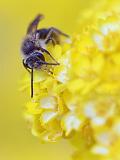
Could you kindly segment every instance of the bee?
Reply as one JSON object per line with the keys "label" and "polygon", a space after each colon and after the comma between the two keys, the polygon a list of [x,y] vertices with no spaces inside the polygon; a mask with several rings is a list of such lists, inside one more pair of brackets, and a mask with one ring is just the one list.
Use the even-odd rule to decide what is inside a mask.
{"label": "bee", "polygon": [[[60,36],[62,36],[69,37],[69,36],[58,29],[53,27],[47,28],[38,29],[38,26],[39,22],[45,17],[41,14],[38,14],[34,19],[29,25],[27,29],[27,32],[24,40],[22,44],[21,48],[23,55],[23,61],[22,59],[23,65],[31,75],[31,99],[33,96],[33,71],[36,70],[40,69],[43,67],[41,66],[45,66],[52,65],[50,66],[60,65],[46,48],[47,44],[51,42],[54,45],[59,44],[61,43]],[[53,61],[53,63],[50,62],[46,62],[44,54],[47,54]]]}

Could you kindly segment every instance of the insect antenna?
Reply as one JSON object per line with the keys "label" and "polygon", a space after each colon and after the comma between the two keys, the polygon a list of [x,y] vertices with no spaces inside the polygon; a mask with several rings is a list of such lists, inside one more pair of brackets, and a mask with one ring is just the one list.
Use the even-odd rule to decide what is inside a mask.
{"label": "insect antenna", "polygon": [[31,70],[31,99],[33,96],[33,67]]}

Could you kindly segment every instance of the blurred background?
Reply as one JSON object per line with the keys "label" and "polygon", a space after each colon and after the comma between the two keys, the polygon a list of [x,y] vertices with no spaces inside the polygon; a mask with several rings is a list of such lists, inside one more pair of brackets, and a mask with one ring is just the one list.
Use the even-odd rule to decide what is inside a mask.
{"label": "blurred background", "polygon": [[39,140],[31,134],[23,117],[23,113],[24,105],[27,101],[29,99],[29,95],[26,94],[19,91],[20,86],[20,82],[25,72],[26,72],[22,65],[21,61],[20,48],[21,42],[26,32],[26,29],[30,21],[39,13],[43,13],[47,18],[43,21],[42,21],[39,27],[43,27],[54,26],[62,30],[68,34],[72,34],[74,31],[77,24],[77,18],[80,13],[87,8],[90,8],[95,2],[95,0],[33,0],[23,0],[19,1],[15,0],[0,0],[0,160],[41,160],[46,160],[50,159],[55,160],[69,160],[73,150],[72,146],[65,141],[60,141],[56,143],[48,144],[41,144]]}

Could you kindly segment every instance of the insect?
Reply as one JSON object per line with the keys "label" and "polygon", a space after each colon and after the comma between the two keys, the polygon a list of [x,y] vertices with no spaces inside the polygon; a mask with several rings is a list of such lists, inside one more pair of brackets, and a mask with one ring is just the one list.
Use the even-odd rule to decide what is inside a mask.
{"label": "insect", "polygon": [[[31,75],[31,99],[33,96],[33,73],[34,69],[40,69],[43,67],[41,66],[60,65],[49,52],[46,48],[46,45],[51,42],[53,45],[60,44],[60,36],[62,36],[69,37],[69,36],[58,29],[53,27],[47,28],[38,29],[38,26],[39,22],[45,17],[41,14],[40,14],[35,17],[35,18],[29,25],[27,31],[26,36],[22,44],[21,51],[22,49],[23,57],[23,65]],[[53,61],[53,63],[49,62],[46,62],[44,54],[46,54],[50,56],[50,57]]]}

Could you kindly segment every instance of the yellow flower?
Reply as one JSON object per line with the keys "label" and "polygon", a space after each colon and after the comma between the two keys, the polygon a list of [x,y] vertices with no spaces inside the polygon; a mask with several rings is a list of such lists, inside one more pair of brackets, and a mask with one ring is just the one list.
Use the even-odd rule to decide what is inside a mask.
{"label": "yellow flower", "polygon": [[[111,12],[97,17],[91,25],[86,25],[81,33],[71,35],[71,43],[67,43],[67,41],[63,44],[48,48],[51,53],[60,64],[61,65],[51,68],[53,75],[48,74],[41,70],[39,71],[35,71],[34,86],[34,96],[31,102],[27,103],[25,113],[26,119],[30,122],[33,135],[40,137],[44,141],[51,141],[53,142],[60,138],[67,138],[80,150],[73,155],[73,159],[91,159],[106,160],[108,159],[113,160],[116,156],[116,160],[120,159],[118,147],[120,147],[120,116],[119,118],[120,110],[120,40],[120,14],[115,12]],[[117,147],[118,153],[116,153],[114,146]]]}

